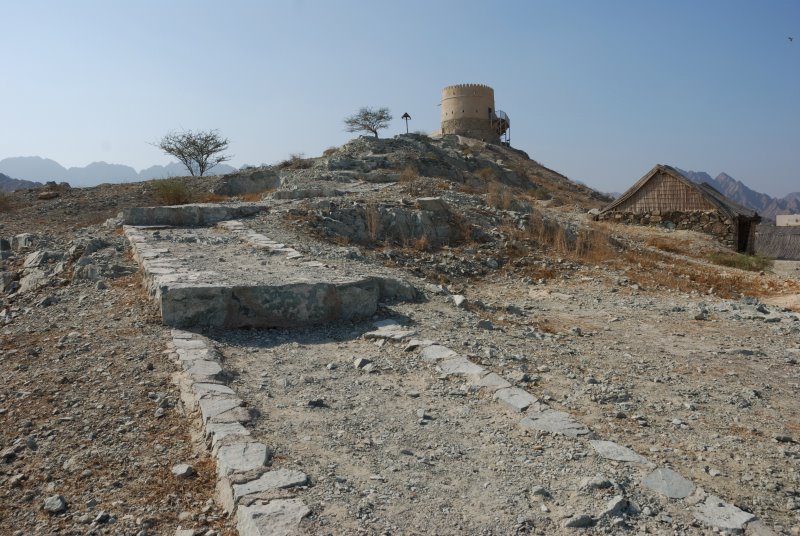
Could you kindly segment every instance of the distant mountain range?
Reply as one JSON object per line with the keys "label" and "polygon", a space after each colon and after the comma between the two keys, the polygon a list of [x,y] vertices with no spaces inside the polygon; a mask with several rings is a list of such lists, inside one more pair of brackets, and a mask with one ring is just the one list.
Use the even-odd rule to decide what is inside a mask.
{"label": "distant mountain range", "polygon": [[37,182],[14,179],[0,172],[0,192],[11,192],[16,190],[32,188],[42,186],[42,184]]}
{"label": "distant mountain range", "polygon": [[800,192],[793,192],[781,198],[775,198],[763,193],[752,190],[740,181],[723,172],[713,178],[707,172],[687,171],[676,168],[681,173],[692,181],[699,183],[707,182],[724,195],[739,204],[756,211],[762,218],[774,220],[777,214],[800,214]]}
{"label": "distant mountain range", "polygon": [[[95,162],[83,167],[72,167],[68,169],[54,160],[35,156],[29,157],[11,157],[0,160],[0,172],[8,178],[12,177],[16,180],[45,182],[49,181],[68,182],[72,187],[91,186],[103,183],[109,183],[128,182],[187,175],[187,171],[181,164],[174,162],[165,166],[155,165],[142,170],[138,172],[130,166],[100,162]],[[210,174],[224,174],[237,169],[224,163],[211,170]],[[16,188],[24,188],[27,186],[19,186]]]}

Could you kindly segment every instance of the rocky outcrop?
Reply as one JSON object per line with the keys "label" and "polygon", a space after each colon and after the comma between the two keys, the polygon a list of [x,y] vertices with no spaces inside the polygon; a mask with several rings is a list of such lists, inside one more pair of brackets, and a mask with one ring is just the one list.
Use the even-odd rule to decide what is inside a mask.
{"label": "rocky outcrop", "polygon": [[198,226],[214,224],[221,221],[251,216],[265,210],[265,206],[257,204],[186,204],[188,205],[170,206],[133,207],[123,210],[123,221],[124,225],[145,226]]}
{"label": "rocky outcrop", "polygon": [[411,205],[341,204],[328,201],[320,201],[316,206],[317,225],[328,235],[340,237],[358,244],[369,244],[377,241],[405,245],[409,245],[418,241],[424,241],[430,247],[437,247],[463,239],[470,234],[470,226],[453,212],[442,198],[419,198],[415,206]]}

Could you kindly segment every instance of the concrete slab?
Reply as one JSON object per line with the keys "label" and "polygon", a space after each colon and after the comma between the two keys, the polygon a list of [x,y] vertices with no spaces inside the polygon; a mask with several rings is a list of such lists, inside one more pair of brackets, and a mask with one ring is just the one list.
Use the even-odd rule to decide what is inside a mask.
{"label": "concrete slab", "polygon": [[520,425],[526,428],[569,437],[576,437],[588,434],[589,430],[585,425],[575,420],[570,414],[563,412],[550,409],[545,410],[528,414],[527,417],[520,421]]}
{"label": "concrete slab", "polygon": [[433,362],[439,360],[456,356],[456,352],[444,346],[434,344],[424,348],[420,354],[423,361]]}
{"label": "concrete slab", "polygon": [[461,356],[456,357],[439,361],[437,368],[440,372],[448,376],[468,377],[478,379],[488,374],[485,368],[472,362],[465,357]]}
{"label": "concrete slab", "polygon": [[[339,265],[312,265],[293,260],[299,253],[291,248],[268,246],[265,251],[259,239],[267,238],[250,230],[242,231],[240,222],[222,222],[223,230],[204,228],[179,228],[157,229],[126,226],[125,232],[134,249],[134,256],[143,268],[148,291],[160,307],[163,323],[175,327],[258,328],[299,327],[336,321],[359,320],[372,316],[381,300],[414,299],[420,294],[408,283],[375,273],[346,260],[338,261]],[[173,341],[179,350],[202,349],[202,340],[178,338]],[[401,340],[412,335],[397,332],[390,335],[397,340]]]}
{"label": "concrete slab", "polygon": [[508,387],[497,390],[494,394],[492,398],[508,408],[516,412],[520,412],[524,411],[533,404],[538,401],[538,399],[526,391],[522,389],[514,387]]}
{"label": "concrete slab", "polygon": [[745,534],[746,524],[755,519],[754,515],[744,511],[731,504],[724,502],[718,497],[713,495],[709,495],[704,502],[694,508],[693,513],[696,520],[705,525],[715,530],[729,534]]}
{"label": "concrete slab", "polygon": [[643,485],[647,488],[669,498],[680,499],[687,497],[694,491],[695,487],[693,483],[686,479],[676,472],[667,468],[658,468],[646,476],[643,481]]}
{"label": "concrete slab", "polygon": [[468,378],[469,383],[475,386],[479,389],[485,389],[492,392],[497,391],[501,389],[510,388],[512,384],[497,374],[493,372],[479,378],[471,377],[473,378]]}
{"label": "concrete slab", "polygon": [[646,464],[650,463],[647,459],[628,448],[611,441],[597,440],[590,440],[589,443],[598,455],[606,459],[641,464]]}

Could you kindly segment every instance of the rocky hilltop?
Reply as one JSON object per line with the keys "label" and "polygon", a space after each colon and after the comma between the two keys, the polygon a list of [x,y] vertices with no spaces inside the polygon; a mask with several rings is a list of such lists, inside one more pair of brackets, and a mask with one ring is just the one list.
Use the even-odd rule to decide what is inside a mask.
{"label": "rocky hilltop", "polygon": [[738,260],[710,237],[686,231],[616,226],[587,219],[587,211],[609,200],[534,161],[521,151],[464,138],[405,135],[389,139],[359,138],[314,158],[293,158],[276,166],[246,169],[221,177],[189,178],[76,188],[56,184],[8,194],[0,218],[0,374],[0,532],[10,534],[256,535],[261,534],[797,534],[800,530],[800,271],[790,262],[746,271],[718,263]]}

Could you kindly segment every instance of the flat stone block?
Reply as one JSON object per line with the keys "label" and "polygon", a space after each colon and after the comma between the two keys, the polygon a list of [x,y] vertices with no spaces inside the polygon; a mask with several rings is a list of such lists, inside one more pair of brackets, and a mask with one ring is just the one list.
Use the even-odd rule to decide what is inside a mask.
{"label": "flat stone block", "polygon": [[173,341],[177,339],[191,339],[196,336],[194,333],[182,330],[176,329],[172,329],[171,334]]}
{"label": "flat stone block", "polygon": [[424,362],[425,361],[432,362],[451,357],[454,357],[458,354],[445,346],[433,344],[423,349],[420,355]]}
{"label": "flat stone block", "polygon": [[205,341],[198,339],[173,339],[173,343],[177,349],[204,349],[208,346]]}
{"label": "flat stone block", "polygon": [[486,374],[486,369],[483,367],[472,362],[464,356],[458,356],[451,359],[447,359],[441,360],[436,367],[444,374],[448,376],[467,376],[479,378]]}
{"label": "flat stone block", "polygon": [[217,447],[223,438],[235,436],[250,436],[250,431],[239,422],[223,423],[218,423],[212,421],[205,424],[205,435],[211,442],[212,452],[216,452]]}
{"label": "flat stone block", "polygon": [[218,475],[223,476],[229,475],[235,472],[243,472],[261,468],[266,464],[271,454],[269,448],[262,443],[254,442],[240,443],[221,446],[217,453],[217,469]]}
{"label": "flat stone block", "polygon": [[727,534],[745,534],[746,524],[755,519],[754,515],[744,511],[731,504],[724,502],[718,497],[713,495],[709,495],[704,502],[693,509],[695,519],[701,523],[718,531],[724,532]]}
{"label": "flat stone block", "polygon": [[304,485],[308,480],[306,474],[298,470],[286,469],[280,469],[272,471],[268,471],[255,480],[241,484],[232,484],[234,500],[236,502],[243,497],[255,493]]}
{"label": "flat stone block", "polygon": [[201,349],[177,349],[176,351],[179,361],[191,361],[201,359],[211,361],[219,361],[219,353],[215,350],[207,348]]}
{"label": "flat stone block", "polygon": [[468,377],[469,384],[477,386],[480,389],[486,389],[490,391],[496,391],[498,390],[512,387],[512,384],[497,374],[493,372],[480,377]]}
{"label": "flat stone block", "polygon": [[406,339],[409,339],[414,336],[418,332],[411,330],[388,328],[383,328],[370,332],[364,334],[364,338],[370,340],[384,339],[396,342],[402,341]]}
{"label": "flat stone block", "polygon": [[680,499],[687,497],[694,491],[695,487],[693,483],[686,479],[676,472],[667,468],[658,468],[645,477],[642,484],[647,488],[669,498]]}
{"label": "flat stone block", "polygon": [[237,509],[237,523],[236,527],[240,536],[287,536],[297,534],[297,528],[303,518],[310,514],[311,510],[305,505],[301,499],[278,499],[265,504],[254,504],[248,507],[242,506]]}
{"label": "flat stone block", "polygon": [[204,424],[213,418],[243,404],[243,401],[237,397],[224,396],[226,397],[209,397],[201,398],[198,402],[203,421]]}
{"label": "flat stone block", "polygon": [[494,399],[514,411],[521,412],[525,410],[530,406],[535,403],[538,399],[523,389],[513,387],[498,389],[494,394]]}
{"label": "flat stone block", "polygon": [[220,364],[215,361],[201,360],[196,360],[183,363],[186,373],[193,378],[211,378],[218,379],[222,372]]}
{"label": "flat stone block", "polygon": [[235,392],[229,387],[225,385],[213,383],[194,383],[191,387],[198,399],[207,396],[211,396],[226,395],[235,396]]}
{"label": "flat stone block", "polygon": [[628,448],[611,441],[595,440],[590,440],[589,443],[598,455],[606,459],[633,463],[644,464],[650,463],[647,459]]}
{"label": "flat stone block", "polygon": [[570,414],[563,412],[550,409],[546,409],[540,412],[535,412],[530,414],[525,418],[520,421],[520,425],[526,428],[542,431],[553,434],[560,435],[564,435],[568,437],[575,437],[588,434],[589,430],[585,425],[575,420]]}
{"label": "flat stone block", "polygon": [[250,422],[252,419],[252,415],[249,409],[244,407],[239,406],[219,414],[210,419],[211,422],[220,423],[232,423],[236,422],[241,423]]}

